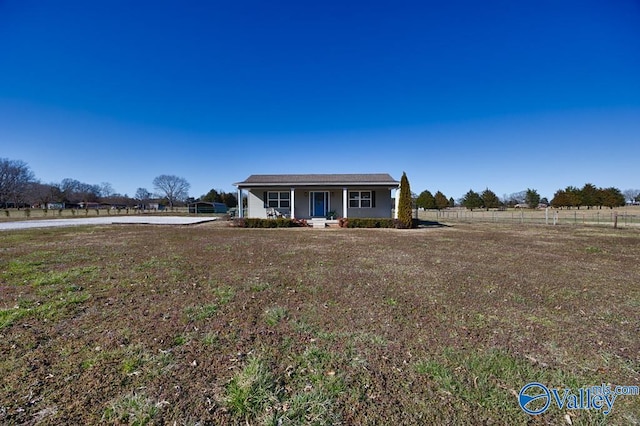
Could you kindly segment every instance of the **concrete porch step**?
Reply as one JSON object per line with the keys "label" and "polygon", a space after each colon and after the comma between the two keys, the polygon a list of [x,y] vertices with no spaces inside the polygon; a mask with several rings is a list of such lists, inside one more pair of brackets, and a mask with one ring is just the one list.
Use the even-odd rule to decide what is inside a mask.
{"label": "concrete porch step", "polygon": [[322,229],[326,228],[327,222],[328,221],[324,218],[312,218],[310,221],[313,228],[316,229]]}

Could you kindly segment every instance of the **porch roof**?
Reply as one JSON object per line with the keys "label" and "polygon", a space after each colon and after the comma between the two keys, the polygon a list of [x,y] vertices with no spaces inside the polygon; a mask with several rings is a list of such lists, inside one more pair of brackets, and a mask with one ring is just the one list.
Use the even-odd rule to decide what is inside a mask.
{"label": "porch roof", "polygon": [[251,175],[245,181],[234,183],[234,185],[240,188],[278,186],[351,186],[355,185],[364,186],[385,186],[396,187],[400,184],[387,173],[379,173],[375,174],[282,174],[260,175]]}

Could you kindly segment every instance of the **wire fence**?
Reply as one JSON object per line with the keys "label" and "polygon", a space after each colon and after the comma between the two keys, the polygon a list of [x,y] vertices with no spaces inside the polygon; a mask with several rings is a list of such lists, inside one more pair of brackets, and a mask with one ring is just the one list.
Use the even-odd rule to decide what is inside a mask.
{"label": "wire fence", "polygon": [[[512,224],[558,225],[595,226],[622,228],[640,228],[640,206],[628,206],[616,209],[542,209],[538,210],[522,209],[494,210],[469,210],[462,208],[453,208],[441,210],[414,210],[415,217],[423,221],[444,222],[452,222]],[[157,215],[190,215],[187,207],[176,207],[160,211],[153,210],[119,209],[51,209],[47,210],[39,209],[0,209],[0,220],[16,220],[71,217],[134,215],[148,214]]]}
{"label": "wire fence", "polygon": [[621,228],[626,227],[640,227],[640,207],[631,206],[617,209],[573,209],[569,210],[547,209],[536,210],[520,209],[497,210],[483,211],[479,210],[473,211],[459,208],[440,210],[419,210],[417,214],[419,219],[428,221],[447,222],[485,222],[519,224],[600,226]]}
{"label": "wire fence", "polygon": [[130,208],[100,208],[78,209],[51,209],[29,208],[13,209],[15,208],[5,209],[0,209],[0,220],[7,220],[11,221],[16,220],[59,218],[86,217],[137,215],[188,215],[190,210],[186,207],[175,207],[172,209],[167,208],[162,210],[153,209],[145,210]]}

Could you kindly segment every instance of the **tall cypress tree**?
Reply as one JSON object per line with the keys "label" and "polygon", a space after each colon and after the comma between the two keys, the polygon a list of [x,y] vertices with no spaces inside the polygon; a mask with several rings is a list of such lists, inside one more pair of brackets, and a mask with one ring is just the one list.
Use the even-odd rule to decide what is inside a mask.
{"label": "tall cypress tree", "polygon": [[411,228],[413,223],[412,214],[412,205],[411,192],[409,182],[405,172],[404,171],[400,183],[400,190],[398,208],[398,216],[399,226],[403,228]]}

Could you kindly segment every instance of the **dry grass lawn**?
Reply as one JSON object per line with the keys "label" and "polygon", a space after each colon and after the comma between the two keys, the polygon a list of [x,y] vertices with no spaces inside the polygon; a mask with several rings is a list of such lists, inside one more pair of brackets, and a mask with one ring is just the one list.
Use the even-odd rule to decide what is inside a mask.
{"label": "dry grass lawn", "polygon": [[0,423],[6,424],[316,424],[563,424],[568,413],[574,424],[637,424],[640,420],[640,396],[618,397],[611,414],[553,408],[534,419],[520,410],[516,396],[523,385],[534,380],[558,388],[601,384],[640,385],[640,231],[631,229],[472,224],[414,230],[312,229],[236,229],[213,223],[190,227],[110,226],[0,232]]}

